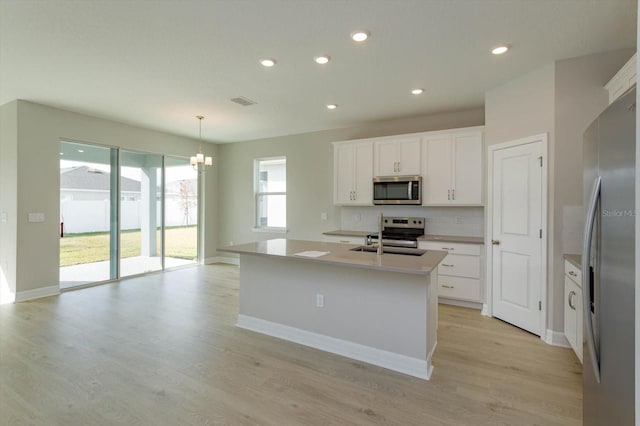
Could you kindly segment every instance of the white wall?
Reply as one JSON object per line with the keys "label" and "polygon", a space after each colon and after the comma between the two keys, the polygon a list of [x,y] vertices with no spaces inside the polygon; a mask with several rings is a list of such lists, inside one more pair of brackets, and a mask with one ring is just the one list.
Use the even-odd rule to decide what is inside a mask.
{"label": "white wall", "polygon": [[542,133],[548,133],[548,197],[548,216],[547,297],[547,329],[562,332],[564,328],[563,299],[563,254],[580,249],[577,240],[582,224],[579,214],[582,208],[582,135],[588,124],[606,107],[607,101],[604,85],[633,53],[630,49],[565,60],[547,64],[496,88],[487,91],[485,98],[485,146],[491,145]]}
{"label": "white wall", "polygon": [[[8,190],[17,190],[17,214],[10,218],[10,225],[17,228],[17,245],[1,235],[2,244],[9,243],[17,253],[16,264],[16,290],[20,292],[57,285],[59,270],[59,155],[60,139],[72,140],[126,148],[146,152],[179,156],[189,156],[198,149],[198,142],[194,140],[49,107],[25,101],[17,101],[18,152],[12,166],[17,168],[17,185],[9,183]],[[206,236],[204,243],[204,257],[212,256],[216,249],[216,213],[215,204],[217,184],[217,170],[214,166],[205,175],[205,219],[201,222]],[[40,212],[45,214],[45,223],[28,223],[27,218],[28,212]],[[217,149],[215,145],[205,144],[204,149],[207,155],[212,155],[217,161]]]}
{"label": "white wall", "polygon": [[[368,126],[340,129],[230,144],[219,145],[220,165],[219,212],[220,222],[219,245],[222,246],[279,237],[283,234],[259,233],[252,232],[253,222],[253,162],[255,158],[287,156],[287,238],[315,240],[322,239],[322,232],[341,228],[341,208],[333,205],[333,147],[331,142],[371,137],[482,125],[484,121],[484,110],[480,108],[461,112],[416,117],[373,123]],[[323,212],[328,214],[328,221],[320,220]],[[372,206],[370,211],[377,211]]]}

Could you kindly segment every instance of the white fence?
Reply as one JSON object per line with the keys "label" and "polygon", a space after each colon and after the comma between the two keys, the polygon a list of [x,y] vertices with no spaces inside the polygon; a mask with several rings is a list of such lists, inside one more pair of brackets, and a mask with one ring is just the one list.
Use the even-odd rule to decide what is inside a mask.
{"label": "white fence", "polygon": [[[108,200],[85,201],[77,200],[61,200],[61,219],[64,223],[64,233],[108,232],[110,228],[110,205]],[[186,213],[184,205],[179,199],[167,199],[165,213],[166,217],[165,226],[181,226],[197,224],[197,209],[195,205],[189,207]],[[121,201],[121,230],[140,229],[141,219],[141,201]],[[161,202],[157,201],[157,225],[161,226]]]}

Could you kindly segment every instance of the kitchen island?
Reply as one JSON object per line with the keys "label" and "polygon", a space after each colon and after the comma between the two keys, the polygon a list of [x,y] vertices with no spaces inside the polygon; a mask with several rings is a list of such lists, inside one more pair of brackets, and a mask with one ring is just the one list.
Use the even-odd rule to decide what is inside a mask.
{"label": "kitchen island", "polygon": [[227,247],[219,251],[240,254],[240,300],[237,326],[341,355],[428,380],[432,371],[431,359],[437,342],[437,266],[447,253],[443,251],[428,251],[420,256],[370,253],[352,250],[358,245],[281,239],[264,241]]}

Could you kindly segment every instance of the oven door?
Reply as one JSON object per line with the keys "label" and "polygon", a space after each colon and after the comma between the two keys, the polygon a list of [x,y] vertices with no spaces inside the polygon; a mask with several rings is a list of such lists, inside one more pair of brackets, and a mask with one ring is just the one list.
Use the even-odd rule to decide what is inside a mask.
{"label": "oven door", "polygon": [[404,177],[377,177],[373,179],[373,198],[374,204],[380,205],[389,204],[408,204],[421,205],[421,177],[418,176]]}

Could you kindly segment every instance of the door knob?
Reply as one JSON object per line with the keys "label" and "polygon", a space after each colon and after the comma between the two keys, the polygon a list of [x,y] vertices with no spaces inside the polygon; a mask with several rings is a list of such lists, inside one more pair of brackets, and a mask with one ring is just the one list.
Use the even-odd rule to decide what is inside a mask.
{"label": "door knob", "polygon": [[500,241],[498,240],[493,240],[491,241],[493,245],[499,245],[500,243]]}

